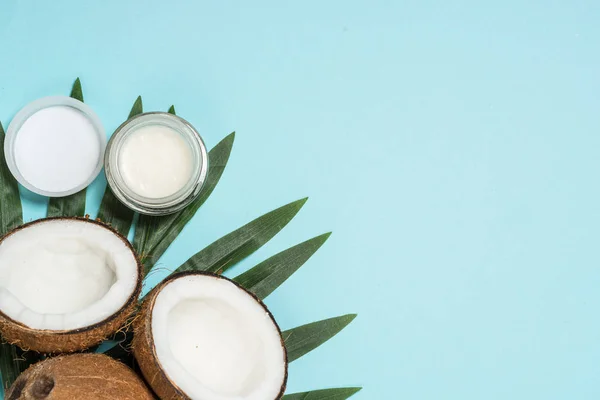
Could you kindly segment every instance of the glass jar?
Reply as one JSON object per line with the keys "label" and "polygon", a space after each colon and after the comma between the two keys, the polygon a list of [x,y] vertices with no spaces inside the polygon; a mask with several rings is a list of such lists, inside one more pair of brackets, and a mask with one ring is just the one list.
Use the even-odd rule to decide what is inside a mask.
{"label": "glass jar", "polygon": [[[104,165],[108,184],[117,198],[126,206],[142,214],[151,215],[165,215],[179,211],[191,203],[199,194],[206,180],[208,169],[208,156],[205,144],[196,129],[187,121],[173,114],[162,112],[148,112],[136,116],[123,123],[115,132],[110,139],[106,148]],[[187,144],[191,152],[192,172],[187,183],[176,192],[166,197],[146,197],[132,189],[124,178],[120,158],[124,144],[131,135],[140,129],[147,127],[160,127],[167,128],[177,133]]]}

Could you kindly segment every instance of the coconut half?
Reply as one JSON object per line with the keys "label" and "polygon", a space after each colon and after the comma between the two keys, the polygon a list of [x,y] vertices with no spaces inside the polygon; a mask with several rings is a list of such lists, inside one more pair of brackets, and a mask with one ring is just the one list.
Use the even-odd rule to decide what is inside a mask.
{"label": "coconut half", "polygon": [[0,240],[0,331],[4,339],[23,348],[48,353],[70,352],[82,350],[100,342],[123,326],[136,305],[141,288],[141,267],[134,251],[127,239],[109,227],[99,222],[82,218],[47,218],[23,225],[12,231]]}
{"label": "coconut half", "polygon": [[34,365],[21,374],[6,393],[6,400],[116,400],[152,400],[154,397],[144,383],[131,369],[119,362],[105,355],[99,354],[76,354],[47,359]]}
{"label": "coconut half", "polygon": [[155,288],[146,298],[134,326],[133,352],[146,379],[155,392],[164,399],[225,400],[273,400],[281,398],[285,389],[287,378],[287,356],[280,330],[268,309],[259,299],[229,279],[206,273],[188,272],[174,275]]}

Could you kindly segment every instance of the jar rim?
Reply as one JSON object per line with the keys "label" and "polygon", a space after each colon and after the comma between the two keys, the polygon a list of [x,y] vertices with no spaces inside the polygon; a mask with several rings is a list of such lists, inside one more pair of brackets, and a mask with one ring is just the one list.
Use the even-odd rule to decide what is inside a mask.
{"label": "jar rim", "polygon": [[[203,139],[195,128],[186,120],[176,115],[164,112],[146,112],[130,118],[118,127],[110,139],[106,148],[104,164],[108,185],[118,199],[129,208],[142,214],[151,215],[165,215],[179,211],[192,202],[198,195],[206,180],[209,165],[208,154]],[[167,127],[180,134],[190,147],[194,163],[193,174],[185,185],[175,193],[169,196],[161,198],[155,198],[145,197],[133,191],[122,177],[119,164],[119,154],[126,139],[133,133],[142,127],[155,125]]]}

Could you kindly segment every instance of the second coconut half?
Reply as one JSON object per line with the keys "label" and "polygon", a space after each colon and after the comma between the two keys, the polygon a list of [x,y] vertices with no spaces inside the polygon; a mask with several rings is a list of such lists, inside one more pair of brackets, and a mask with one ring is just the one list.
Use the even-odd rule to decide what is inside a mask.
{"label": "second coconut half", "polygon": [[147,295],[134,326],[133,352],[148,383],[162,399],[234,400],[276,400],[283,396],[287,380],[287,354],[280,330],[271,314],[261,301],[236,283],[222,276],[198,272],[187,272],[172,275]]}

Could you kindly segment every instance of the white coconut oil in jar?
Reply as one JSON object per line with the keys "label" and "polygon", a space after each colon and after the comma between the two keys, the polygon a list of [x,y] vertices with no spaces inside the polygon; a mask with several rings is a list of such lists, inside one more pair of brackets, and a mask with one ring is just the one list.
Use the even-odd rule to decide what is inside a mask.
{"label": "white coconut oil in jar", "polygon": [[171,196],[183,188],[192,177],[194,164],[192,150],[183,137],[177,132],[165,126],[155,126],[151,125],[138,129],[126,138],[122,146],[118,160],[120,170],[127,186],[134,192],[140,196],[156,199]]}
{"label": "white coconut oil in jar", "polygon": [[155,112],[141,114],[127,121],[119,127],[109,142],[105,158],[105,165],[108,183],[117,198],[128,207],[143,214],[154,215],[162,215],[175,212],[183,208],[196,198],[205,181],[208,168],[208,159],[205,145],[197,131],[184,119],[168,113]]}
{"label": "white coconut oil in jar", "polygon": [[88,186],[101,171],[106,143],[105,131],[99,118],[89,106],[78,100],[63,96],[52,96],[39,99],[29,104],[18,112],[9,125],[4,146],[7,164],[17,181],[32,192],[49,197],[63,197],[77,192]]}

